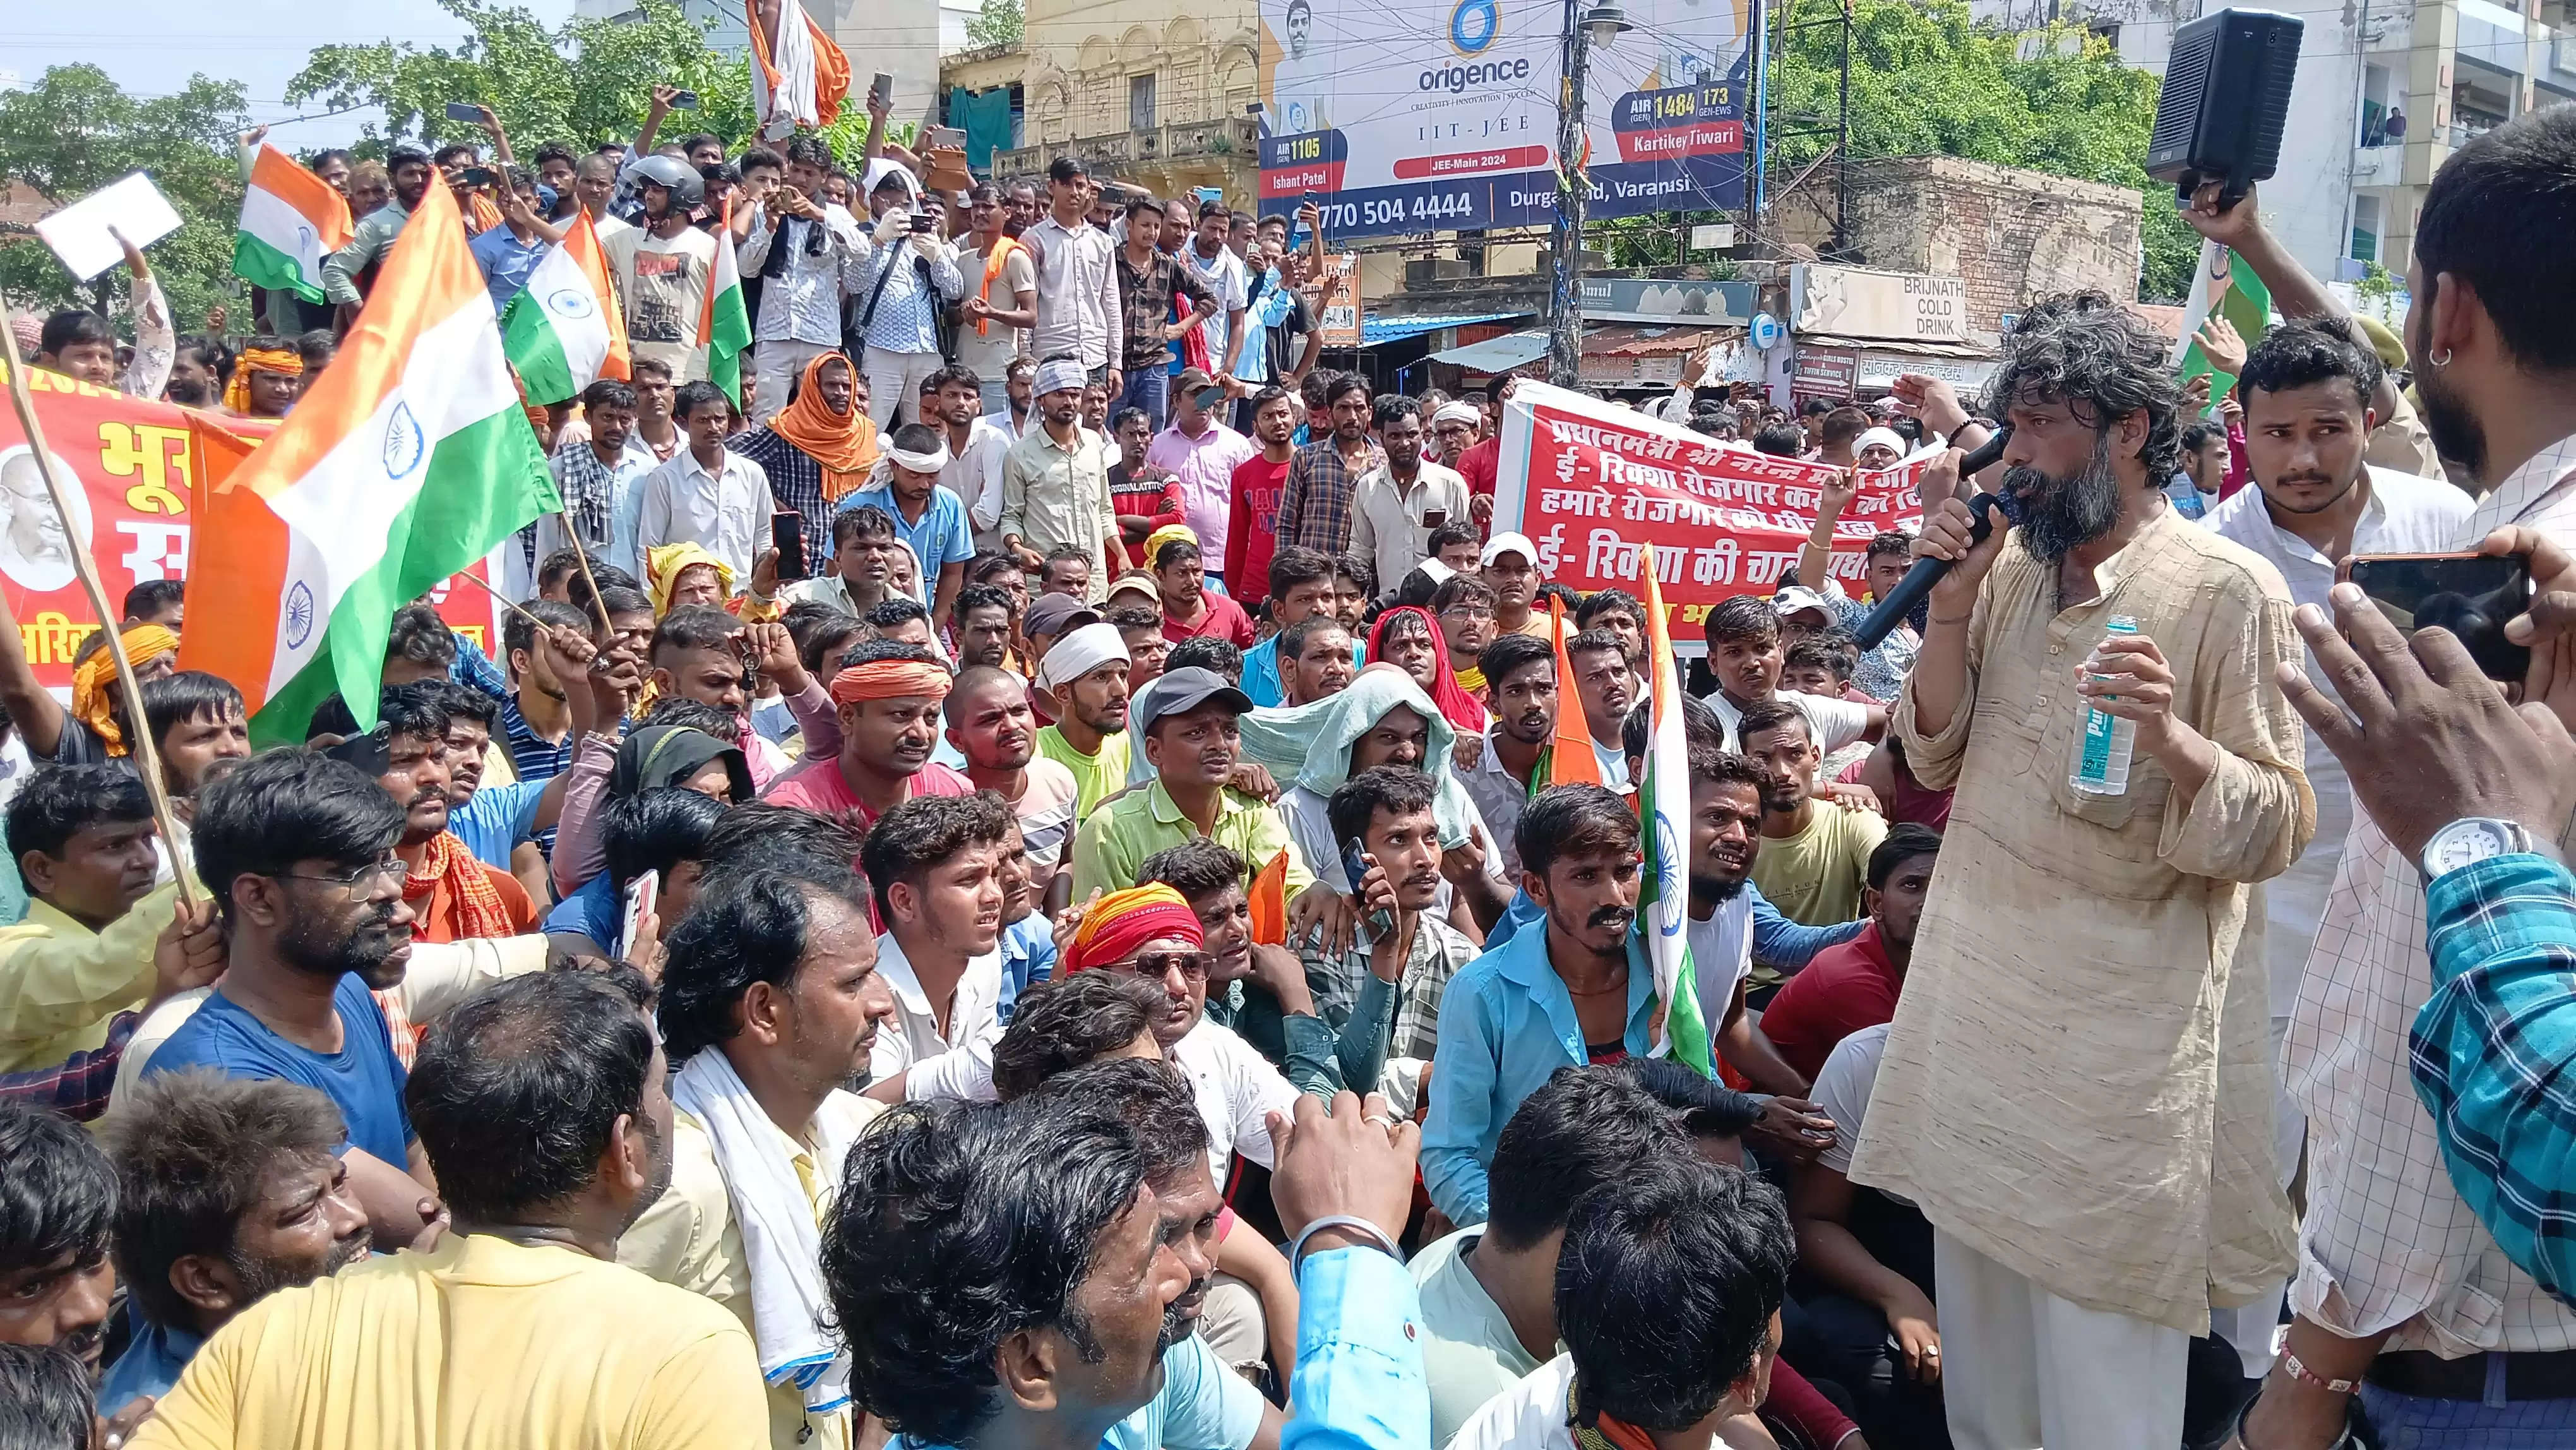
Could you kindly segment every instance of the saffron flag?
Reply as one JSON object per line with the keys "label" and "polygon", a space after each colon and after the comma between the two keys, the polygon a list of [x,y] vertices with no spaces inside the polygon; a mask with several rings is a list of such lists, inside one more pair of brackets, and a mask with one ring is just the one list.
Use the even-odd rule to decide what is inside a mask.
{"label": "saffron flag", "polygon": [[1567,651],[1567,630],[1561,601],[1552,597],[1549,602],[1558,681],[1556,725],[1544,782],[1549,786],[1580,783],[1603,784]]}
{"label": "saffron flag", "polygon": [[1249,895],[1250,939],[1254,944],[1285,945],[1287,940],[1286,878],[1287,852],[1283,850],[1277,854],[1254,875]]}
{"label": "saffron flag", "polygon": [[[720,241],[710,275],[695,343],[707,349],[709,379],[719,385],[740,409],[743,405],[741,353],[751,344],[751,327],[744,300],[733,246]],[[732,200],[729,196],[724,207],[722,224],[716,235],[721,239],[731,237]],[[784,399],[767,401],[774,408],[784,406]]]}
{"label": "saffron flag", "polygon": [[629,377],[629,342],[603,251],[588,212],[579,210],[562,243],[547,252],[501,317],[505,351],[531,404],[550,404],[572,399],[598,377],[621,379]]}
{"label": "saffron flag", "polygon": [[215,673],[242,688],[259,744],[300,741],[315,707],[336,690],[364,727],[374,723],[390,618],[399,608],[479,559],[533,518],[562,507],[508,369],[490,301],[449,188],[434,185],[389,254],[374,292],[332,364],[273,435],[206,495],[195,538],[191,576],[221,582],[221,590],[201,595],[181,649],[181,667]]}
{"label": "saffron flag", "polygon": [[799,0],[778,0],[775,13],[777,32],[773,39],[763,21],[761,0],[745,0],[752,56],[751,77],[755,121],[761,137],[776,143],[800,129],[819,129],[834,123],[850,86],[851,70],[845,54],[824,29],[806,16]]}
{"label": "saffron flag", "polygon": [[259,287],[292,292],[312,304],[325,302],[320,264],[328,254],[348,245],[352,224],[346,200],[326,182],[273,145],[262,144],[253,157],[237,232],[233,266],[235,274]]}
{"label": "saffron flag", "polygon": [[1680,692],[1656,570],[1645,570],[1652,729],[1639,796],[1644,856],[1640,905],[1652,962],[1661,1026],[1650,1055],[1672,1057],[1706,1076],[1714,1076],[1710,1039],[1689,948],[1687,864],[1692,818],[1692,787]]}

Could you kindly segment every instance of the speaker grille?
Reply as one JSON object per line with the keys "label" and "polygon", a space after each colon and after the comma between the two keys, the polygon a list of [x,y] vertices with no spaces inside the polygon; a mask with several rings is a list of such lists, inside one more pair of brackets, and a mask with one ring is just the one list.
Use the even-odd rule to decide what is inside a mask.
{"label": "speaker grille", "polygon": [[[2196,127],[2208,74],[2216,49],[2219,31],[2213,27],[2196,32],[2179,34],[2170,55],[2161,88],[2157,115],[2148,145],[2150,154],[2190,145]],[[2274,126],[2274,143],[2277,151],[2279,128]]]}

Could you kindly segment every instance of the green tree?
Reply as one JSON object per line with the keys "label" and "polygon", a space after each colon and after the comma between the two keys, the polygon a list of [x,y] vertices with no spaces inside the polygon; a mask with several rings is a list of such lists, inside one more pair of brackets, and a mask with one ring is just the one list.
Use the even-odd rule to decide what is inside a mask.
{"label": "green tree", "polygon": [[[174,319],[183,331],[203,326],[208,308],[231,293],[230,261],[243,189],[234,151],[237,135],[247,125],[243,87],[195,75],[177,95],[149,98],[128,95],[95,65],[54,66],[26,90],[0,93],[0,176],[21,180],[60,203],[69,203],[139,170],[149,173],[184,221],[180,230],[148,248],[148,260],[171,302]],[[39,238],[0,235],[0,293],[48,307],[84,306],[105,312],[131,332],[122,302],[131,290],[125,267],[114,266],[86,287],[75,282]]]}
{"label": "green tree", "polygon": [[967,22],[966,34],[970,44],[977,47],[1019,43],[1024,39],[1025,15],[1021,0],[983,0],[978,14]]}
{"label": "green tree", "polygon": [[[2170,187],[2147,179],[2141,168],[2159,91],[2156,76],[2121,64],[2105,41],[2069,26],[2016,34],[1973,21],[1963,0],[1853,0],[1849,112],[1850,155],[1855,159],[1939,153],[2134,188],[2140,192],[2144,262],[2139,293],[2148,300],[2179,301],[2187,291],[2200,240],[2176,214]],[[1835,0],[1789,0],[1775,25],[1771,99],[1774,130],[1804,131],[1775,142],[1770,171],[1776,185],[1825,152],[1835,139],[1817,120],[1835,115],[1841,81],[1842,30],[1832,25],[1792,26],[1829,17]]]}
{"label": "green tree", "polygon": [[375,148],[400,139],[431,143],[483,140],[479,126],[447,117],[446,104],[460,101],[491,106],[523,159],[546,141],[565,141],[580,149],[634,137],[648,111],[652,86],[665,84],[696,91],[702,102],[695,112],[675,112],[664,122],[666,139],[705,129],[737,145],[753,131],[748,61],[710,48],[706,23],[689,20],[673,0],[644,0],[640,20],[575,19],[551,29],[525,8],[476,0],[438,0],[470,33],[453,47],[381,43],[319,47],[286,90],[288,104],[380,108],[384,119],[365,128]]}

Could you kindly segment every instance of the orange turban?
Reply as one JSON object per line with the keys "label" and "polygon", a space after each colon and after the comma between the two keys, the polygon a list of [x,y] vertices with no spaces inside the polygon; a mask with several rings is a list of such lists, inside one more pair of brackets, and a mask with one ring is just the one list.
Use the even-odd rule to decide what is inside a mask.
{"label": "orange turban", "polygon": [[[100,736],[111,756],[122,757],[127,753],[126,743],[111,711],[116,695],[114,654],[104,647],[96,651],[73,671],[71,713]],[[138,670],[149,661],[178,650],[179,634],[162,625],[146,624],[124,629],[119,636],[129,661]]]}
{"label": "orange turban", "polygon": [[1169,938],[1204,946],[1204,928],[1177,888],[1158,882],[1107,894],[1091,905],[1082,920],[1067,954],[1067,973],[1115,963],[1147,942]]}
{"label": "orange turban", "polygon": [[899,660],[876,660],[842,669],[830,682],[829,693],[835,704],[850,704],[868,700],[913,697],[945,698],[952,686],[952,677],[946,667],[933,663]]}

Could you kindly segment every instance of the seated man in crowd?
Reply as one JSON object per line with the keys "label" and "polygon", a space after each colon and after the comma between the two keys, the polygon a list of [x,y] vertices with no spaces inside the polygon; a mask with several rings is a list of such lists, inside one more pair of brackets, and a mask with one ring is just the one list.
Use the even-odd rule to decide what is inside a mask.
{"label": "seated man in crowd", "polygon": [[1815,1098],[1840,1129],[1837,1139],[1810,1162],[1792,1165],[1789,1201],[1801,1271],[1825,1292],[1802,1292],[1802,1330],[1794,1354],[1854,1394],[1857,1417],[1879,1444],[1947,1443],[1947,1428],[1938,1390],[1942,1367],[1931,1225],[1915,1205],[1847,1177],[1890,1027],[1883,1021],[1851,1033],[1832,1049],[1816,1075]]}
{"label": "seated man in crowd", "polygon": [[1331,615],[1337,594],[1333,562],[1327,555],[1299,546],[1281,547],[1270,560],[1267,580],[1271,622],[1282,632],[1272,640],[1246,647],[1242,687],[1253,703],[1263,707],[1289,703],[1285,691],[1286,663],[1290,658],[1280,640],[1299,623],[1318,614]]}
{"label": "seated man in crowd", "polygon": [[1355,648],[1350,634],[1335,616],[1319,611],[1278,632],[1275,642],[1258,648],[1272,652],[1286,707],[1312,704],[1335,695],[1349,686],[1355,675]]}
{"label": "seated man in crowd", "polygon": [[1594,1441],[1687,1448],[1755,1444],[1771,1439],[1753,1415],[1771,1392],[1794,1244],[1779,1194],[1759,1177],[1683,1154],[1646,1160],[1583,1195],[1569,1210],[1553,1309],[1566,1351],[1484,1407],[1449,1442],[1455,1450],[1571,1450]]}
{"label": "seated man in crowd", "polygon": [[1388,1089],[1391,1099],[1414,1101],[1414,1084],[1435,1053],[1441,1000],[1450,981],[1480,950],[1473,940],[1441,916],[1438,906],[1447,886],[1434,780],[1415,765],[1376,765],[1354,773],[1331,793],[1327,810],[1332,839],[1357,846],[1355,861],[1337,851],[1336,863],[1361,872],[1350,893],[1359,924],[1350,949],[1336,954],[1319,945],[1320,932],[1301,939],[1300,956],[1325,1021],[1337,1030],[1341,1082],[1357,1090],[1378,1088],[1382,1074],[1401,1060],[1404,1090]]}
{"label": "seated man in crowd", "polygon": [[1462,748],[1476,751],[1473,763],[1457,767],[1457,780],[1478,809],[1507,880],[1517,881],[1522,870],[1515,839],[1520,814],[1532,795],[1540,765],[1553,742],[1560,695],[1554,651],[1548,639],[1510,631],[1502,634],[1477,657],[1490,724],[1484,737]]}
{"label": "seated man in crowd", "polygon": [[784,584],[780,595],[786,604],[823,603],[856,618],[893,596],[893,559],[902,546],[891,515],[881,509],[862,505],[839,510],[830,519],[831,550],[827,568],[817,567],[819,561],[809,560],[810,577]]}
{"label": "seated man in crowd", "polygon": [[955,659],[960,669],[990,666],[1021,676],[1013,646],[1016,609],[1009,594],[991,584],[971,584],[961,590],[952,612]]}
{"label": "seated man in crowd", "polygon": [[[640,1009],[647,986],[639,976],[554,972],[515,979],[460,1007],[431,1030],[410,1088],[426,1149],[455,1224],[429,1251],[386,1256],[263,1300],[215,1333],[131,1442],[139,1450],[210,1446],[338,1450],[352,1426],[509,1425],[533,1442],[639,1450],[752,1449],[765,1443],[762,1379],[749,1334],[720,1306],[615,1265],[617,1239],[670,1184],[673,1120],[662,1053]],[[247,880],[234,888],[245,904],[258,895]]]}
{"label": "seated man in crowd", "polygon": [[[202,985],[222,970],[222,932],[201,902],[193,914],[178,911],[175,884],[154,888],[156,834],[149,798],[138,775],[113,765],[49,767],[22,784],[8,806],[5,826],[18,869],[33,893],[24,920],[0,929],[0,1070],[18,1071],[87,1066],[131,1036],[140,1014],[173,992]],[[94,1118],[105,1105],[105,1093],[92,1090],[59,1105],[81,1119]]]}
{"label": "seated man in crowd", "polygon": [[106,1322],[113,1306],[116,1275],[110,1257],[117,1191],[116,1172],[88,1132],[58,1113],[15,1103],[0,1103],[0,1184],[8,1185],[8,1209],[0,1214],[0,1344],[55,1348],[78,1362],[84,1387],[101,1369]]}
{"label": "seated man in crowd", "polygon": [[921,1098],[982,1096],[990,1080],[992,1044],[1000,1037],[1001,962],[998,948],[1004,892],[999,858],[1017,826],[1006,805],[992,793],[978,792],[955,798],[925,798],[904,802],[879,819],[861,849],[860,864],[885,931],[877,942],[877,971],[890,991],[894,1011],[873,1039],[868,1096],[886,1104]]}
{"label": "seated man in crowd", "polygon": [[[654,631],[648,658],[654,700],[689,699],[724,710],[740,723],[730,739],[745,751],[756,789],[763,789],[791,768],[785,752],[751,728],[749,671],[744,656],[744,646],[752,637],[741,620],[719,608],[707,605],[677,607],[661,618]],[[815,702],[793,695],[789,700],[806,732],[809,756],[818,746],[814,726],[807,721]]]}
{"label": "seated man in crowd", "polygon": [[965,760],[964,773],[978,790],[996,793],[1011,809],[1019,824],[1030,883],[1042,900],[1055,883],[1074,824],[1079,789],[1070,771],[1060,762],[1037,753],[1037,728],[1021,680],[999,668],[984,665],[964,667],[945,703],[946,741]]}
{"label": "seated man in crowd", "polygon": [[112,1415],[140,1397],[166,1395],[207,1337],[267,1295],[335,1273],[366,1258],[372,1243],[365,1208],[357,1200],[338,1152],[345,1136],[341,1117],[328,1098],[311,1088],[279,1080],[229,1077],[195,1067],[145,1081],[102,1127],[102,1144],[118,1169],[116,1258],[137,1327],[127,1348],[100,1383],[100,1407]]}
{"label": "seated man in crowd", "polygon": [[209,786],[197,837],[200,873],[219,906],[227,931],[228,965],[220,984],[152,1056],[144,1080],[202,1065],[239,1078],[280,1079],[317,1089],[331,1099],[347,1129],[342,1159],[379,1243],[409,1243],[424,1224],[420,1210],[432,1184],[404,1102],[406,1071],[374,993],[401,983],[418,915],[405,898],[406,865],[397,849],[409,833],[408,815],[364,769],[325,755],[275,751],[255,759]]}
{"label": "seated man in crowd", "polygon": [[1455,1224],[1476,1224],[1487,1219],[1487,1166],[1499,1132],[1523,1099],[1543,1085],[1558,1067],[1618,1061],[1645,1054],[1651,1044],[1650,1022],[1658,1011],[1652,967],[1635,932],[1641,861],[1637,815],[1619,796],[1602,787],[1576,784],[1541,791],[1521,817],[1518,834],[1523,891],[1542,910],[1543,924],[1523,929],[1458,972],[1442,999],[1423,1159],[1424,1180],[1434,1204]]}
{"label": "seated man in crowd", "polygon": [[1593,747],[1603,786],[1622,793],[1632,791],[1621,731],[1636,697],[1637,674],[1617,636],[1604,628],[1575,633],[1565,644],[1565,657],[1573,675],[1572,685]]}
{"label": "seated man in crowd", "polygon": [[1893,1019],[1941,842],[1939,834],[1916,824],[1892,826],[1869,856],[1862,906],[1869,923],[1855,939],[1819,952],[1807,967],[1782,986],[1762,1015],[1760,1032],[1795,1071],[1812,1080],[1837,1044],[1855,1032]]}
{"label": "seated man in crowd", "polygon": [[[1794,696],[1750,705],[1739,717],[1738,739],[1763,776],[1762,850],[1754,863],[1754,879],[1765,895],[1790,918],[1812,926],[1838,923],[1859,918],[1870,856],[1888,831],[1885,817],[1822,797],[1817,782],[1819,755],[1810,720],[1788,700],[1814,697]],[[1756,988],[1772,985],[1757,974]]]}
{"label": "seated man in crowd", "polygon": [[844,1401],[846,1371],[814,1322],[823,1301],[815,1225],[825,1211],[850,1146],[882,1107],[849,1091],[895,1004],[873,962],[865,909],[844,866],[818,862],[839,879],[831,886],[759,865],[728,874],[668,937],[658,1013],[665,1051],[678,1059],[668,1087],[673,1105],[669,1187],[616,1239],[617,1262],[720,1303],[751,1333],[768,1384],[768,1443],[776,1450],[849,1445],[853,1426]]}
{"label": "seated man in crowd", "polygon": [[[1336,1061],[1337,1037],[1317,1014],[1303,964],[1287,946],[1253,942],[1246,867],[1239,853],[1201,836],[1156,853],[1139,866],[1139,885],[1160,883],[1178,891],[1200,923],[1210,961],[1207,988],[1200,995],[1200,1009],[1207,1021],[1240,1036],[1302,1092],[1323,1095],[1343,1087]],[[1169,1007],[1155,1014],[1158,1023],[1172,1017]]]}
{"label": "seated man in crowd", "polygon": [[404,829],[396,850],[408,870],[403,892],[417,919],[413,935],[426,943],[511,936],[536,930],[541,918],[525,889],[507,870],[479,861],[449,826],[448,683],[436,680],[386,691],[377,730],[334,747],[336,757],[362,764],[404,814]]}
{"label": "seated man in crowd", "polygon": [[1705,618],[1709,668],[1719,685],[1705,700],[1718,712],[1726,733],[1727,748],[1740,750],[1740,720],[1746,709],[1775,698],[1796,708],[1808,720],[1812,740],[1820,755],[1832,754],[1858,740],[1879,741],[1885,734],[1889,715],[1885,707],[1780,691],[1784,655],[1779,620],[1769,602],[1752,596],[1737,596],[1718,602]]}
{"label": "seated man in crowd", "polygon": [[1145,788],[1129,792],[1082,821],[1074,849],[1073,899],[1086,900],[1096,891],[1114,891],[1135,885],[1140,862],[1155,852],[1195,836],[1207,836],[1263,866],[1282,851],[1288,852],[1286,895],[1293,900],[1314,884],[1314,876],[1298,855],[1277,811],[1269,803],[1227,785],[1240,756],[1239,716],[1252,707],[1246,695],[1205,670],[1166,673],[1130,703],[1130,727],[1156,777]]}
{"label": "seated man in crowd", "polygon": [[[1053,704],[1053,722],[1037,730],[1037,751],[1071,771],[1077,786],[1076,821],[1088,821],[1104,800],[1126,788],[1134,739],[1129,720],[1131,662],[1121,633],[1095,616],[1041,644],[1034,635],[1031,644],[1040,650],[1033,690]],[[1061,611],[1043,607],[1043,599],[1030,612],[1031,625]]]}
{"label": "seated man in crowd", "polygon": [[930,759],[936,740],[941,705],[952,685],[949,671],[922,648],[878,639],[853,647],[829,689],[838,711],[836,751],[810,756],[767,787],[763,799],[836,817],[847,815],[864,828],[892,807],[920,795],[967,795],[974,789],[963,775]]}

